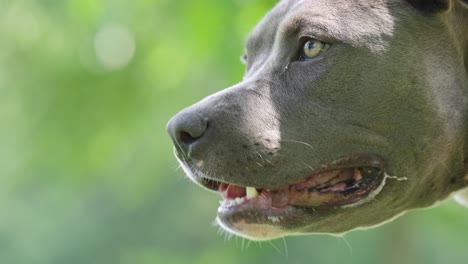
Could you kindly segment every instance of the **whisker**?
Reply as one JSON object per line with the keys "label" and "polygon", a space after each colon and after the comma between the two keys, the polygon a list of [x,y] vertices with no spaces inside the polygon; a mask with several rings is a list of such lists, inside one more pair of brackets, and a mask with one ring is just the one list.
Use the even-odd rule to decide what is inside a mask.
{"label": "whisker", "polygon": [[282,139],[283,142],[289,142],[301,144],[309,147],[313,150],[316,151],[316,149],[310,144],[306,142],[294,140]]}
{"label": "whisker", "polygon": [[282,252],[270,241],[266,241],[280,254],[282,254]]}
{"label": "whisker", "polygon": [[[177,158],[177,154],[175,153],[181,153],[185,160],[189,160],[188,156],[186,155],[184,151],[181,151],[177,152],[177,148],[175,146],[173,149],[173,153]],[[178,148],[181,149],[182,149],[182,148],[178,142],[176,141],[174,141]]]}
{"label": "whisker", "polygon": [[337,235],[336,237],[342,240],[343,241],[344,241],[348,248],[350,253],[350,256],[354,255],[353,254],[353,249],[352,247],[345,237],[345,235],[343,234],[341,235]]}
{"label": "whisker", "polygon": [[260,158],[263,162],[265,161],[263,157],[262,156],[258,151],[254,150],[254,151]]}
{"label": "whisker", "polygon": [[304,162],[301,162],[311,170],[313,171],[314,169],[308,164]]}
{"label": "whisker", "polygon": [[447,172],[451,174],[452,173],[450,169],[445,163],[444,161],[440,161],[440,162],[447,170]]}
{"label": "whisker", "polygon": [[285,250],[285,256],[287,260],[288,258],[288,249],[286,241],[286,238],[284,237],[282,237],[283,242]]}
{"label": "whisker", "polygon": [[247,243],[247,249],[250,247],[252,240],[248,240]]}

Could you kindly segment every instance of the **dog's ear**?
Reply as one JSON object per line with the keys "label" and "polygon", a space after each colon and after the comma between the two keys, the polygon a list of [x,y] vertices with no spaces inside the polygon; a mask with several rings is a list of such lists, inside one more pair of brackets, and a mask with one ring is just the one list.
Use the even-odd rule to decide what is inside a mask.
{"label": "dog's ear", "polygon": [[450,8],[450,2],[457,1],[463,6],[468,9],[468,0],[406,0],[410,5],[419,10],[426,13],[437,13],[441,12],[446,11]]}
{"label": "dog's ear", "polygon": [[[450,5],[450,0],[407,0],[408,3],[415,8],[423,12],[428,13],[437,13],[445,11],[449,9]],[[468,1],[468,0],[464,0],[461,2],[466,1]]]}
{"label": "dog's ear", "polygon": [[468,0],[459,0],[460,3],[466,8],[468,8]]}

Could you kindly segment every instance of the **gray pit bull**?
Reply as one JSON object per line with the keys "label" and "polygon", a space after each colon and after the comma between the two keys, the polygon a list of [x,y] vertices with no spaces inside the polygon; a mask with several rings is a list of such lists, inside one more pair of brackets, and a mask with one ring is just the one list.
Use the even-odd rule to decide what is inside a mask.
{"label": "gray pit bull", "polygon": [[[283,0],[278,3],[253,30],[248,39],[244,57],[246,71],[242,82],[210,96],[182,111],[170,120],[167,129],[175,145],[175,153],[186,174],[195,182],[208,189],[221,193],[223,200],[217,212],[217,221],[221,227],[232,233],[254,240],[266,240],[288,235],[315,233],[339,234],[357,228],[367,228],[389,221],[409,210],[431,206],[468,186],[467,160],[468,120],[468,0]],[[468,196],[466,190],[457,199],[463,203]]]}

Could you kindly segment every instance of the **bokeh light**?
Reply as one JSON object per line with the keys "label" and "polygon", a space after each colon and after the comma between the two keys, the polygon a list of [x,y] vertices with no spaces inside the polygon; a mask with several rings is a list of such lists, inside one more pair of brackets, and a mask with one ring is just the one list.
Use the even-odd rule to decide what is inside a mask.
{"label": "bokeh light", "polygon": [[94,45],[96,57],[103,67],[109,70],[115,70],[123,68],[130,62],[134,55],[135,49],[135,41],[131,32],[124,26],[117,23],[110,23],[102,26],[96,34],[94,40]]}

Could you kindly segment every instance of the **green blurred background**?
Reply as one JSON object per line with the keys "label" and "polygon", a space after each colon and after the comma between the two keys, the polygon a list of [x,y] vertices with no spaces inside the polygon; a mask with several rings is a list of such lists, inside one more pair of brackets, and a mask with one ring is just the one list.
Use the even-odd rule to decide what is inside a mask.
{"label": "green blurred background", "polygon": [[326,236],[291,237],[266,243],[250,243],[240,238],[227,239],[212,225],[219,199],[218,195],[201,190],[185,178],[173,157],[171,143],[165,131],[165,124],[174,113],[206,96],[240,80],[244,69],[238,59],[243,51],[243,41],[249,30],[276,1],[270,0],[208,0],[202,1],[176,0],[39,0],[0,0],[0,172],[0,263],[240,263],[468,263],[468,211],[451,201],[433,209],[413,212],[385,226],[367,231],[354,231],[341,238]]}

